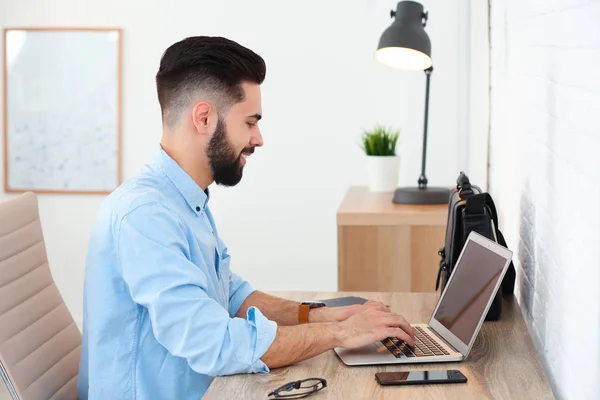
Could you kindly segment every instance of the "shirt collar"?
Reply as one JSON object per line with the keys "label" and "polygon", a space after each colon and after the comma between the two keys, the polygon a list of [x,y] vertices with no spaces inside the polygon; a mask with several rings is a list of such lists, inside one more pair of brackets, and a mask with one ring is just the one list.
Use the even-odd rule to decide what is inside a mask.
{"label": "shirt collar", "polygon": [[154,157],[154,162],[172,183],[182,195],[190,208],[197,214],[204,212],[210,197],[210,193],[208,187],[205,192],[198,185],[179,165],[176,161],[167,154],[160,145]]}

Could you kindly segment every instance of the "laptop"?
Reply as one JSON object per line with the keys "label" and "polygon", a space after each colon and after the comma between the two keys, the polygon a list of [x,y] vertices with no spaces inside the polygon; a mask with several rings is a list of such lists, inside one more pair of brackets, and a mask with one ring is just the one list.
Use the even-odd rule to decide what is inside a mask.
{"label": "laptop", "polygon": [[513,253],[505,247],[473,231],[469,235],[462,249],[454,269],[428,323],[412,324],[415,333],[416,345],[412,348],[397,338],[388,338],[357,349],[350,349],[338,347],[333,350],[345,365],[397,364],[447,362],[458,362],[466,359],[469,354],[510,263]]}

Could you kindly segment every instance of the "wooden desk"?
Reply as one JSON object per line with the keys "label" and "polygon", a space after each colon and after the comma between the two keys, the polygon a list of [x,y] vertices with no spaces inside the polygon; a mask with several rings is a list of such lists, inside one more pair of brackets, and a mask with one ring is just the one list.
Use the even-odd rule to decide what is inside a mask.
{"label": "wooden desk", "polygon": [[[272,370],[269,374],[253,374],[219,377],[214,380],[203,399],[267,399],[267,393],[288,382],[317,376],[327,380],[328,387],[307,399],[428,399],[432,400],[451,399],[537,400],[554,398],[534,349],[533,344],[515,299],[510,297],[505,302],[501,321],[485,322],[467,361],[459,363],[346,367],[332,350],[291,366]],[[410,323],[427,322],[437,300],[437,295],[433,293],[335,293],[275,292],[274,295],[295,300],[325,299],[349,295],[354,295],[379,300],[390,305],[392,310],[405,316]],[[421,370],[427,369],[457,369],[467,376],[468,382],[464,384],[382,387],[375,381],[374,374],[380,371]]]}
{"label": "wooden desk", "polygon": [[444,246],[448,205],[401,205],[392,203],[393,193],[372,193],[365,187],[350,187],[337,212],[338,258],[338,291],[355,291],[434,292],[440,257],[437,253],[440,248]]}

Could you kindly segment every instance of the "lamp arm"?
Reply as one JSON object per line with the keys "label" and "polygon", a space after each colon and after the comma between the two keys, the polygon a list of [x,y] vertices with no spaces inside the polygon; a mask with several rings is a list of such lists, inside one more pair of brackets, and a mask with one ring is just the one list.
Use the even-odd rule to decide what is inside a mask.
{"label": "lamp arm", "polygon": [[430,86],[430,77],[433,70],[433,66],[432,66],[424,70],[426,77],[426,87],[425,106],[424,127],[423,140],[422,155],[422,159],[421,174],[418,181],[418,185],[420,189],[426,189],[428,181],[426,175],[426,159],[427,145],[428,123],[429,96]]}

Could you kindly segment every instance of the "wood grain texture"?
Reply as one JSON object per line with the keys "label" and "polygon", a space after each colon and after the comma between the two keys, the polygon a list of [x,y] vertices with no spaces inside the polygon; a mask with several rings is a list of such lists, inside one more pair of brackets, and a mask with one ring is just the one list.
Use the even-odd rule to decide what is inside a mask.
{"label": "wood grain texture", "polygon": [[[510,400],[550,399],[554,398],[540,363],[536,356],[533,344],[516,301],[511,297],[505,299],[502,320],[485,323],[467,360],[459,363],[379,366],[345,366],[331,350],[311,359],[287,367],[275,369],[268,374],[252,374],[218,377],[212,383],[203,399],[267,399],[267,393],[288,382],[317,376],[327,380],[328,387],[308,398],[313,399],[428,399],[432,400],[449,399],[489,399]],[[433,293],[359,293],[271,292],[275,295],[295,300],[317,300],[352,295],[379,300],[390,305],[392,310],[402,314],[412,323],[427,322],[439,296]],[[422,370],[457,369],[467,376],[468,382],[463,384],[381,387],[374,378],[374,373],[383,371]]]}
{"label": "wood grain texture", "polygon": [[338,291],[379,291],[412,292],[435,292],[435,281],[437,274],[439,262],[438,250],[444,245],[445,226],[409,226],[405,225],[395,226],[383,225],[385,226],[338,226]]}
{"label": "wood grain texture", "polygon": [[339,227],[339,246],[342,256],[338,261],[338,290],[345,291],[411,291],[410,266],[411,253],[410,248],[410,228],[406,226],[402,227],[386,226],[361,226],[359,227]]}
{"label": "wood grain texture", "polygon": [[378,226],[385,225],[432,225],[436,226],[445,225],[447,221],[447,204],[441,205],[415,205],[395,204],[392,202],[393,194],[389,193],[383,193],[371,192],[365,187],[350,187],[337,211],[337,226],[354,225]]}
{"label": "wood grain texture", "polygon": [[392,203],[392,194],[371,192],[366,187],[350,187],[338,210],[337,217],[338,239],[338,291],[371,291],[434,292],[439,261],[438,251],[444,244],[447,219],[447,205],[401,205]]}
{"label": "wood grain texture", "polygon": [[434,292],[436,279],[439,269],[440,256],[438,254],[439,249],[444,246],[446,229],[446,225],[442,226],[415,226],[411,227],[411,257],[410,261],[411,277],[411,291],[416,292]]}

